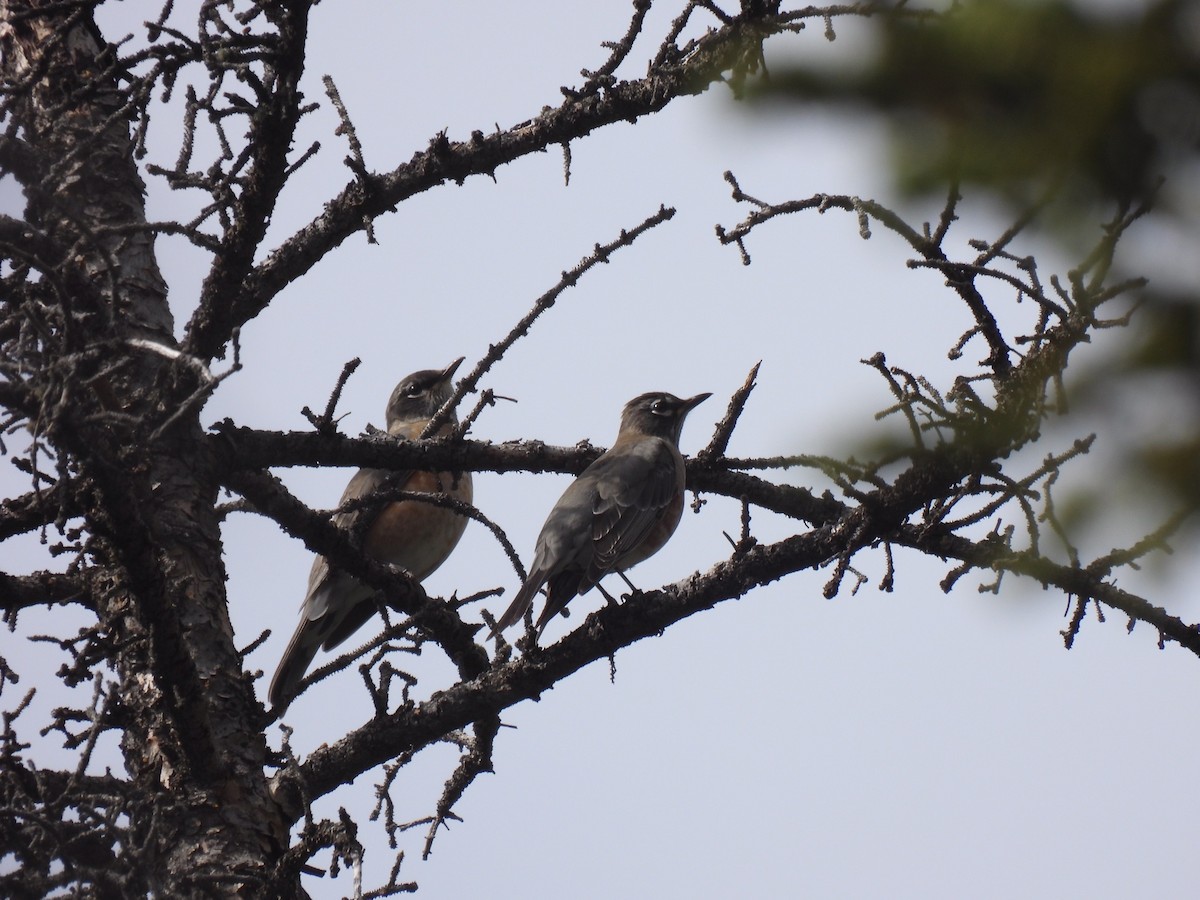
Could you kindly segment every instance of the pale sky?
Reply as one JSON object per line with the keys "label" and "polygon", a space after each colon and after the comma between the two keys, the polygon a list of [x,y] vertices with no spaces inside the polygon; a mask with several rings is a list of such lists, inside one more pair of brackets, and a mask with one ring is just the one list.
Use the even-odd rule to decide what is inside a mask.
{"label": "pale sky", "polygon": [[[606,665],[588,667],[544,696],[504,712],[491,775],[479,777],[455,810],[464,819],[439,835],[429,862],[419,860],[425,827],[407,834],[402,879],[420,883],[420,896],[560,897],[1099,898],[1192,895],[1194,830],[1183,813],[1200,799],[1189,765],[1200,740],[1199,661],[1140,627],[1127,636],[1122,616],[1089,617],[1072,652],[1062,648],[1067,598],[1010,577],[998,596],[978,593],[979,575],[966,576],[949,596],[937,587],[950,565],[899,553],[894,594],[879,593],[882,553],[855,557],[868,582],[829,601],[820,594],[830,571],[805,572],[690,619],[617,655],[615,684]],[[752,364],[762,359],[759,385],[729,449],[732,456],[844,452],[848,441],[883,430],[871,417],[891,402],[881,378],[859,362],[877,352],[947,388],[961,371],[945,355],[969,322],[967,311],[935,274],[906,269],[907,247],[880,226],[863,242],[854,217],[837,211],[778,219],[750,237],[751,267],[713,237],[714,224],[735,225],[749,208],[733,204],[721,173],[731,168],[748,193],[776,202],[824,191],[887,199],[887,153],[878,128],[813,109],[753,115],[719,87],[634,125],[614,125],[574,145],[571,184],[563,186],[561,153],[549,152],[416,197],[374,224],[379,247],[355,235],[242,331],[243,371],[225,382],[203,416],[261,428],[305,429],[301,406],[321,409],[345,360],[363,358],[340,404],[346,434],[382,424],[386,396],[403,375],[466,355],[465,373],[568,267],[666,203],[679,213],[571,288],[488,376],[484,385],[518,400],[485,412],[473,437],[611,444],[622,404],[641,391],[714,392],[684,427],[683,452],[701,448]],[[530,118],[608,56],[600,43],[623,35],[630,4],[344,2],[319,4],[313,15],[306,94],[322,108],[307,120],[296,148],[319,139],[324,151],[298,175],[274,218],[272,245],[315,216],[350,174],[320,76],[332,74],[360,134],[368,167],[386,171],[420,151],[441,128],[454,140]],[[243,646],[270,627],[274,631],[250,661],[265,672],[261,696],[295,623],[312,555],[267,520],[237,514],[224,526],[232,621]],[[737,504],[711,496],[661,553],[630,574],[649,589],[703,571],[724,556],[739,525]],[[567,477],[476,474],[476,504],[503,527],[528,564],[538,529]],[[369,703],[354,670],[314,687],[287,712],[300,753],[334,741],[369,715]],[[506,588],[487,608],[499,614],[518,585],[500,547],[475,523],[447,564],[425,583],[432,595]],[[367,887],[382,883],[394,860],[379,824],[366,822],[375,782],[368,776],[319,805],[324,816],[345,805],[361,823]],[[397,782],[401,819],[430,815],[457,754],[441,747],[425,752]],[[178,240],[158,240],[180,330],[194,303],[205,260]],[[1119,582],[1192,621],[1200,617],[1184,571],[1172,580],[1129,572]],[[767,45],[769,54],[833,57],[867,52],[847,23],[831,45],[820,28]],[[286,484],[316,508],[334,507],[350,471],[280,470]],[[969,197],[950,246],[1003,231],[990,203]],[[150,217],[172,218],[195,202],[151,184]],[[170,165],[177,151],[168,115],[158,117],[150,161]],[[547,629],[548,643],[604,601],[593,591]],[[416,659],[419,697],[444,686],[449,667]],[[346,874],[304,882],[314,899],[352,894]],[[761,541],[786,534],[778,520],[758,512],[753,525]],[[4,549],[0,562],[18,572],[47,565]],[[1087,432],[1083,425],[1036,448],[1032,461]],[[1040,243],[1022,245],[1060,272],[1070,265]],[[622,74],[642,75],[649,44],[637,48]],[[814,472],[796,468],[786,479],[824,490]],[[671,9],[649,16],[646,33],[656,39]],[[40,612],[23,619],[22,633],[49,629]],[[995,294],[1008,322],[1028,313]],[[125,32],[141,11],[117,7]],[[937,217],[933,207],[906,211],[916,222]],[[27,653],[7,634],[4,655]]]}

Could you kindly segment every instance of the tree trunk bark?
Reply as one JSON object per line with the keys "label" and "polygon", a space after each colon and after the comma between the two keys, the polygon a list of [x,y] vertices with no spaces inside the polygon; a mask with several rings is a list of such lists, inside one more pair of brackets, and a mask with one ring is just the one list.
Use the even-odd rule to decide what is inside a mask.
{"label": "tree trunk bark", "polygon": [[196,413],[184,401],[209,377],[203,365],[179,356],[165,286],[155,260],[153,231],[145,225],[144,185],[134,163],[127,95],[118,88],[111,52],[101,44],[87,8],[52,2],[0,0],[0,50],[6,83],[20,92],[8,108],[29,164],[17,173],[27,198],[26,221],[52,255],[29,266],[45,283],[47,304],[38,338],[27,344],[30,379],[22,386],[34,437],[54,448],[59,476],[81,500],[90,534],[80,559],[96,599],[100,641],[111,642],[119,683],[115,716],[136,801],[127,807],[133,841],[114,849],[112,884],[127,897],[151,892],[166,897],[263,896],[287,838],[263,778],[266,748],[260,727],[262,712],[237,652],[227,612],[213,466]]}

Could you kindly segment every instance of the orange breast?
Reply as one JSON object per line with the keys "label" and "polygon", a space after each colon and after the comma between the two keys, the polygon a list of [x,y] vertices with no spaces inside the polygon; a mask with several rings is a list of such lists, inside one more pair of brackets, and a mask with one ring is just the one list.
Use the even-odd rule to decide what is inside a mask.
{"label": "orange breast", "polygon": [[[455,547],[465,528],[468,519],[452,510],[417,500],[406,500],[389,504],[379,512],[366,534],[364,548],[368,554],[382,561],[401,566],[419,580],[424,579],[441,565]],[[471,503],[473,492],[471,473],[463,473],[456,478],[452,473],[415,472],[404,485],[405,490],[430,493],[443,493],[467,503]]]}

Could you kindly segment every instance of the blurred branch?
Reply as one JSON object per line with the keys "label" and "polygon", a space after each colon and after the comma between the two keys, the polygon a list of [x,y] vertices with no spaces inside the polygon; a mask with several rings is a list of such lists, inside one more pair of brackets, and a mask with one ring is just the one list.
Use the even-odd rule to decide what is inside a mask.
{"label": "blurred branch", "polygon": [[[0,726],[0,830],[12,838],[13,870],[0,874],[0,895],[49,897],[86,888],[104,896],[296,893],[294,879],[318,850],[332,850],[331,871],[349,867],[362,896],[381,896],[410,888],[397,880],[363,893],[357,823],[343,811],[336,820],[313,821],[309,804],[384,762],[380,801],[395,836],[390,792],[397,773],[423,748],[445,743],[461,754],[430,817],[425,853],[480,773],[490,771],[502,710],[693,614],[801,570],[827,567],[827,596],[867,583],[861,553],[881,557],[883,591],[895,587],[898,547],[947,560],[946,590],[970,572],[1019,575],[1075,599],[1063,637],[1069,647],[1090,609],[1118,610],[1200,657],[1200,629],[1116,585],[1150,553],[1163,552],[1197,507],[1182,499],[1179,511],[1146,536],[1086,562],[1075,547],[1059,477],[1091,447],[1090,437],[1024,463],[1044,427],[1065,408],[1067,361],[1101,329],[1125,326],[1145,281],[1120,274],[1114,251],[1148,206],[1132,191],[1077,267],[1048,278],[1015,246],[1044,220],[1051,197],[1076,185],[1060,163],[1078,151],[1103,144],[1074,111],[1124,112],[1105,121],[1164,129],[1196,86],[1195,51],[1156,43],[1175,19],[1169,5],[1153,4],[1145,29],[1130,37],[1084,15],[996,3],[990,21],[958,6],[946,14],[883,3],[786,9],[779,2],[682,0],[659,40],[650,40],[645,75],[619,78],[643,43],[651,2],[634,0],[623,37],[604,45],[609,54],[556,108],[458,142],[441,132],[407,162],[375,173],[331,77],[325,87],[348,142],[350,174],[320,213],[270,251],[263,244],[287,182],[320,145],[292,148],[311,105],[301,95],[311,3],[202,3],[193,35],[170,26],[170,1],[145,25],[149,44],[121,57],[95,30],[92,3],[0,0],[0,171],[21,183],[24,217],[0,216],[0,454],[8,436],[20,444],[13,460],[33,485],[0,503],[0,540],[56,527],[64,537],[45,551],[73,555],[65,573],[0,574],[0,608],[13,626],[19,612],[39,604],[79,604],[96,613],[83,628],[29,638],[62,655],[57,677],[66,688],[91,686],[91,700],[55,708],[40,733],[75,753],[73,770],[44,770],[25,760],[23,717],[33,708],[33,692],[13,696]],[[963,324],[947,355],[959,366],[951,384],[890,363],[881,351],[864,360],[885,381],[888,395],[878,416],[903,425],[899,437],[864,461],[801,454],[749,461],[725,456],[760,370],[756,365],[732,397],[707,446],[686,467],[691,490],[733,498],[742,528],[727,558],[663,588],[585,616],[582,625],[548,648],[527,647],[518,659],[503,641],[494,658],[475,638],[497,591],[432,599],[406,574],[361,554],[360,537],[305,506],[271,473],[270,467],[347,465],[422,471],[579,472],[601,449],[548,447],[536,439],[499,445],[460,439],[494,395],[487,390],[452,439],[401,441],[338,435],[333,417],[352,364],[344,370],[311,433],[276,433],[220,424],[206,435],[198,415],[221,380],[239,368],[237,330],[349,236],[417,194],[561,146],[569,172],[572,143],[609,124],[635,121],[722,82],[735,96],[766,70],[765,40],[819,22],[880,16],[885,79],[867,84],[880,104],[906,105],[887,91],[923,86],[933,71],[932,107],[982,110],[978,133],[1006,151],[1013,145],[1068,150],[1054,159],[1059,173],[1018,211],[1011,228],[958,254],[949,240],[961,211],[961,184],[979,183],[980,169],[938,179],[940,209],[919,228],[884,204],[848,194],[769,203],[748,194],[726,173],[735,200],[752,208],[740,224],[716,232],[747,261],[750,232],[794,211],[840,209],[855,215],[863,239],[880,225],[908,243],[911,268],[936,269],[953,291]],[[314,671],[310,681],[356,663],[373,701],[372,718],[304,759],[267,753],[265,721],[229,619],[217,497],[221,485],[239,493],[237,507],[268,517],[335,565],[380,592],[388,627],[365,645]],[[1018,54],[1027,83],[999,77],[1000,91],[987,97],[1040,104],[1039,91],[1061,74],[1089,90],[1056,96],[1048,109],[1061,117],[1032,141],[994,139],[1004,103],[973,103],[971,68],[933,68],[949,36],[985,58]],[[179,153],[172,168],[145,166],[174,190],[201,191],[202,203],[178,222],[148,222],[137,165],[145,153],[152,108],[181,108]],[[459,386],[441,417],[478,387],[482,376],[578,278],[674,215],[667,206],[599,245],[538,300]],[[151,240],[157,233],[183,236],[213,256],[182,350]],[[418,699],[413,675],[392,664],[433,641],[456,666],[446,684]],[[437,495],[384,489],[354,508],[398,499],[450,506],[484,523],[522,576],[516,549],[496,523],[473,508]],[[129,782],[87,774],[101,738],[118,730]],[[790,518],[791,537],[761,544],[750,528],[758,509]],[[781,482],[789,465],[815,468],[833,484],[822,495]],[[1145,184],[1151,155],[1115,170],[1124,186]],[[234,363],[225,374],[213,375],[211,359],[233,345]],[[24,675],[0,659],[0,690]],[[306,829],[289,851],[289,824],[306,815]],[[264,767],[283,762],[268,802]],[[986,359],[964,362],[964,351],[979,337]],[[1119,70],[1115,83],[1083,79],[1091,71]],[[1057,558],[1042,549],[1042,533],[1061,538]],[[884,65],[910,61],[909,84]],[[988,295],[1016,292],[1004,306]]]}

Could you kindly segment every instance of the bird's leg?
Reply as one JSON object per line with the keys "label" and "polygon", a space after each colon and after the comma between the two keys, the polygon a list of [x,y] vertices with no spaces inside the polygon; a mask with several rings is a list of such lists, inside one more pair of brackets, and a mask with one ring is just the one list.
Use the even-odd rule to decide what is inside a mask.
{"label": "bird's leg", "polygon": [[630,594],[623,595],[622,599],[627,600],[642,593],[630,580],[623,571],[617,570],[616,575],[617,573],[630,589]]}
{"label": "bird's leg", "polygon": [[595,586],[605,598],[609,605],[618,605],[618,601],[607,592],[599,582]]}

